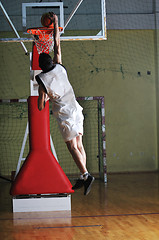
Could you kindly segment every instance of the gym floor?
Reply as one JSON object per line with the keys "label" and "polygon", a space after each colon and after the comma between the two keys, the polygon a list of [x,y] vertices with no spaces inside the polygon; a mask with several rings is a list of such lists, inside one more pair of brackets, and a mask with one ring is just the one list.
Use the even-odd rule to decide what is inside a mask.
{"label": "gym floor", "polygon": [[159,240],[159,173],[133,173],[129,174],[116,174],[108,175],[108,183],[104,184],[101,180],[96,180],[93,185],[90,193],[87,197],[83,195],[83,189],[77,190],[72,196],[72,212],[43,212],[21,213],[12,213],[12,205],[11,196],[9,195],[10,183],[3,180],[0,181],[0,239],[5,240],[32,240],[36,239],[51,240],[83,240],[87,239],[96,240]]}

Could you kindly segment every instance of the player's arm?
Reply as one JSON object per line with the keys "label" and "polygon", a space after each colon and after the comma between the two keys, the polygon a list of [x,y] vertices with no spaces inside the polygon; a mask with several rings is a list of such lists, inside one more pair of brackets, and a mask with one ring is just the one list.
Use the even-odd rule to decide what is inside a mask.
{"label": "player's arm", "polygon": [[39,91],[38,104],[38,108],[40,111],[44,109],[45,105],[45,97],[46,95],[45,90],[41,84],[39,86],[38,93]]}
{"label": "player's arm", "polygon": [[38,100],[38,109],[41,111],[43,108],[44,110],[45,104],[46,99],[47,91],[43,83],[38,75],[36,75],[35,78],[37,82],[39,85],[38,91],[39,95]]}
{"label": "player's arm", "polygon": [[61,55],[61,51],[60,40],[60,36],[58,24],[58,18],[54,13],[53,17],[54,29],[54,54],[53,63],[58,63],[62,64]]}

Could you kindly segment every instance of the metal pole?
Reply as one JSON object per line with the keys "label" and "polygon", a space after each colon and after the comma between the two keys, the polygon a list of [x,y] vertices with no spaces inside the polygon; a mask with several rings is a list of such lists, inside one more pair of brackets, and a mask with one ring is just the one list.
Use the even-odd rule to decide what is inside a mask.
{"label": "metal pole", "polygon": [[64,30],[66,28],[73,16],[83,1],[84,0],[79,0],[79,1],[76,5],[75,7],[66,21],[65,25],[64,26]]}
{"label": "metal pole", "polygon": [[[0,6],[4,15],[6,18],[9,24],[17,37],[20,38],[20,36],[17,31],[12,22],[8,15],[1,2],[0,1]],[[20,42],[21,45],[26,54],[28,54],[28,52],[23,42]]]}

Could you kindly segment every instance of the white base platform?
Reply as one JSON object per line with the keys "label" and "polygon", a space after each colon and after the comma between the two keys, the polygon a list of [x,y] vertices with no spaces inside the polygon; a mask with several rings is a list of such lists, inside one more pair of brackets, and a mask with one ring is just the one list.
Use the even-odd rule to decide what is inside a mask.
{"label": "white base platform", "polygon": [[58,197],[56,196],[50,197],[52,196],[46,197],[39,197],[21,198],[14,198],[12,199],[13,207],[13,212],[26,212],[45,211],[70,211],[71,209],[71,195],[65,195],[67,196],[62,196]]}

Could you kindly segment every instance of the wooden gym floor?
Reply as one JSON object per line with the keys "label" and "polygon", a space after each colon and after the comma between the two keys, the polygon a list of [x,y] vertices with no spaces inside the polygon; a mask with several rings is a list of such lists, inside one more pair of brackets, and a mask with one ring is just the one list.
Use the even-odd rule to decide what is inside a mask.
{"label": "wooden gym floor", "polygon": [[72,194],[72,212],[47,212],[19,213],[13,214],[12,211],[11,197],[9,195],[10,184],[2,179],[0,183],[0,240],[32,240],[36,239],[51,240],[159,240],[159,173],[147,173],[141,174],[120,174],[108,175],[108,184],[106,185],[97,179],[93,184],[91,192],[88,196],[83,196],[83,189],[81,189]]}

